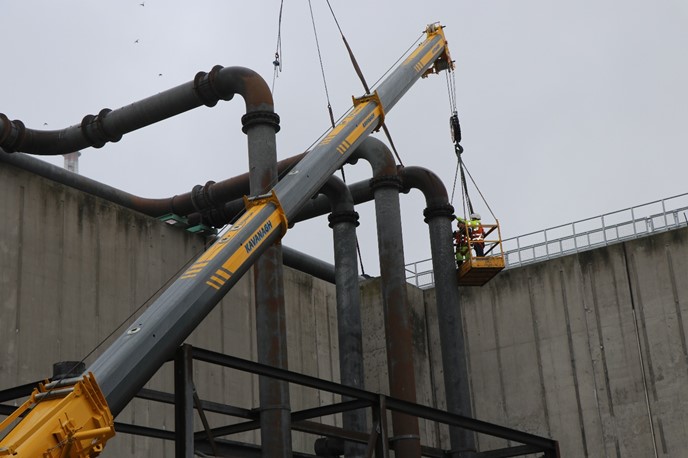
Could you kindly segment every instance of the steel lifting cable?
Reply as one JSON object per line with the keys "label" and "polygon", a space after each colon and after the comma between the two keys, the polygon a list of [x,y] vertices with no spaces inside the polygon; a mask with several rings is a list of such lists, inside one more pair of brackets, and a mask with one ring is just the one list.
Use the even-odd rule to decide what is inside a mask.
{"label": "steel lifting cable", "polygon": [[468,205],[469,213],[473,214],[473,207],[468,192],[464,171],[464,165],[461,156],[463,152],[463,148],[460,144],[462,138],[460,125],[456,103],[456,85],[454,72],[449,68],[446,73],[446,79],[448,94],[450,113],[450,127],[451,137],[454,144],[455,152],[457,159],[457,163],[452,191],[451,200],[453,204],[457,180],[460,175],[462,197],[463,213],[466,218],[466,207]]}
{"label": "steel lifting cable", "polygon": [[466,204],[469,211],[469,215],[474,213],[473,206],[468,192],[467,183],[465,177],[464,170],[467,170],[464,164],[459,155],[459,165],[461,178],[462,192],[462,196],[464,203],[464,218],[465,216],[465,210]]}
{"label": "steel lifting cable", "polygon": [[281,55],[282,51],[281,44],[281,27],[282,23],[283,3],[284,0],[282,0],[280,4],[279,14],[278,19],[278,26],[277,41],[275,53],[273,63],[274,68],[272,85],[271,92],[274,96],[275,81],[278,75],[278,73],[282,71],[282,66]]}
{"label": "steel lifting cable", "polygon": [[[327,103],[328,113],[330,118],[332,130],[337,126],[335,121],[328,90],[322,57],[320,48],[318,35],[313,12],[311,0],[308,0],[309,7],[314,34],[317,51],[324,87]],[[343,180],[346,184],[346,180],[343,166],[339,168],[342,175]]]}
{"label": "steel lifting cable", "polygon": [[460,173],[460,177],[462,190],[462,201],[464,212],[464,219],[466,216],[466,208],[467,206],[470,214],[474,214],[474,209],[469,194],[465,174],[467,174],[494,219],[496,218],[490,207],[462,159],[463,147],[459,144],[462,139],[460,126],[456,104],[456,88],[454,72],[450,68],[447,72],[447,84],[451,115],[450,118],[450,126],[452,138],[455,146],[455,151],[457,158],[457,165],[452,193],[452,203],[453,201],[457,178]]}
{"label": "steel lifting cable", "polygon": [[[368,85],[352,50],[343,33],[329,0],[326,0],[328,6],[330,10],[351,60],[353,66],[367,94],[371,93],[370,89]],[[382,128],[390,144],[390,146],[397,160],[402,167],[404,165],[395,146],[388,128],[384,122],[382,124]]]}
{"label": "steel lifting cable", "polygon": [[462,161],[462,166],[465,170],[471,180],[471,181],[476,189],[487,208],[494,220],[496,220],[496,217],[484,196],[477,185],[466,166],[464,165]]}
{"label": "steel lifting cable", "polygon": [[327,102],[327,106],[332,128],[335,129],[335,122],[327,85],[322,57],[320,48],[319,43],[318,35],[316,26],[312,7],[311,0],[308,0],[308,2],[311,18],[315,39],[316,45],[320,66],[324,87]]}

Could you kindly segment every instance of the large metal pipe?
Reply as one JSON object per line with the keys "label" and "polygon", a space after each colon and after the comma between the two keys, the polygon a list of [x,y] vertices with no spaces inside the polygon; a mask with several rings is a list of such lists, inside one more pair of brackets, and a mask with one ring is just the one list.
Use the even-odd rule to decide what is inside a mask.
{"label": "large metal pipe", "polygon": [[[374,193],[380,266],[382,296],[384,310],[390,395],[411,402],[416,402],[416,389],[413,356],[413,340],[409,306],[406,287],[405,266],[402,239],[402,228],[399,197],[401,183],[392,154],[384,143],[369,136],[351,156],[354,163],[359,157],[369,162],[373,170],[373,178],[370,183]],[[421,449],[418,419],[399,413],[393,413],[393,446],[396,458],[416,458],[421,456]]]}
{"label": "large metal pipe", "polygon": [[[268,247],[255,263],[253,271],[256,314],[257,356],[260,363],[288,370],[286,318],[281,242]],[[261,455],[266,458],[289,458],[292,452],[291,435],[291,414],[288,383],[268,377],[259,376]],[[276,149],[275,128],[268,123],[261,122],[261,117],[245,115],[242,120],[248,141],[250,194],[254,196],[261,195],[270,190],[277,180]]]}
{"label": "large metal pipe", "polygon": [[[217,182],[210,181],[204,185],[195,185],[191,192],[164,198],[147,198],[134,195],[71,172],[26,154],[16,153],[11,154],[0,148],[0,162],[5,162],[39,175],[150,216],[157,217],[171,213],[182,216],[193,215],[196,223],[204,223],[210,226],[220,227],[228,223],[239,212],[236,210],[228,214],[224,209],[225,203],[236,199],[243,211],[243,196],[249,194],[249,174],[245,173],[234,177]],[[278,173],[285,173],[307,153],[303,153],[277,162]]]}
{"label": "large metal pipe", "polygon": [[[337,308],[340,373],[340,380],[343,385],[364,389],[364,375],[362,342],[361,305],[359,279],[357,265],[357,244],[356,231],[359,216],[354,210],[354,203],[349,189],[343,181],[335,176],[331,176],[321,191],[331,202],[332,211],[328,217],[329,225],[333,231]],[[366,432],[366,412],[360,409],[342,413],[344,429],[359,432]],[[366,447],[347,441],[344,445],[344,455],[348,457],[364,456]]]}
{"label": "large metal pipe", "polygon": [[[279,130],[279,117],[274,113],[272,96],[266,82],[254,71],[238,67],[224,68],[217,66],[209,74],[199,73],[193,81],[115,111],[104,110],[96,117],[86,117],[81,125],[54,132],[39,132],[24,128],[22,122],[9,122],[6,117],[0,115],[0,145],[13,151],[24,151],[36,154],[59,154],[65,151],[74,151],[89,146],[100,147],[108,141],[118,141],[121,135],[201,105],[214,106],[218,100],[231,100],[236,92],[244,97],[246,104],[246,113],[242,118],[243,130],[247,135],[251,169],[249,176],[251,191],[257,195],[272,187],[277,180],[275,133]],[[257,288],[257,321],[259,329],[259,358],[262,362],[286,368],[286,332],[281,269],[282,261],[280,248],[271,247],[256,263],[256,281],[267,287]],[[270,386],[261,390],[261,405],[265,407],[263,438],[265,456],[291,455],[290,412],[288,405],[288,389],[285,383],[276,389]],[[194,209],[218,206],[207,185],[204,192],[197,186],[189,197]],[[245,185],[245,178],[226,183],[226,189],[234,192]],[[173,212],[180,211],[173,198],[164,205],[170,205]],[[123,406],[116,404],[112,409],[115,414]],[[125,194],[117,194],[117,198],[126,198]]]}
{"label": "large metal pipe", "polygon": [[295,269],[330,283],[335,284],[336,282],[334,265],[285,245],[283,243],[282,247],[283,261],[285,266]]}
{"label": "large metal pipe", "polygon": [[[375,96],[359,101],[356,108],[287,175],[272,189],[271,198],[259,199],[237,226],[232,234],[216,242],[208,252],[167,289],[134,322],[121,336],[98,357],[88,369],[94,376],[112,414],[116,416],[191,332],[268,247],[282,237],[289,220],[325,183],[369,133],[379,125],[384,115],[430,66],[445,67],[449,64],[444,36],[439,25],[433,25],[427,28],[428,37],[379,87]],[[8,130],[6,118],[0,125],[0,147],[8,140],[13,150],[25,140],[13,123]],[[206,83],[203,90],[216,97],[212,78],[202,78]],[[113,131],[102,129],[104,122],[97,122],[89,133],[96,131],[111,136]],[[252,111],[259,112],[265,123],[268,110],[263,105]],[[31,411],[39,416],[54,414],[40,409]],[[403,280],[403,255],[401,272]],[[134,123],[129,127],[140,128]],[[214,272],[225,278],[215,277]],[[70,147],[70,151],[81,147]]]}
{"label": "large metal pipe", "polygon": [[[436,302],[444,379],[447,412],[472,417],[472,409],[466,357],[466,346],[463,332],[462,313],[460,305],[452,236],[452,226],[454,209],[449,203],[446,190],[439,177],[429,170],[419,167],[400,167],[399,172],[404,188],[418,188],[424,195],[427,206],[423,213],[429,228],[433,269],[435,280]],[[476,449],[475,436],[472,431],[451,426],[450,430],[451,452],[449,456],[456,458],[468,458],[474,456]]]}
{"label": "large metal pipe", "polygon": [[231,100],[235,94],[240,94],[245,100],[247,116],[260,113],[258,122],[271,122],[278,127],[279,117],[272,112],[272,98],[269,88],[258,74],[252,70],[242,67],[224,67],[217,65],[208,73],[198,72],[193,80],[116,110],[103,109],[96,115],[86,115],[81,123],[61,130],[42,131],[26,128],[22,122],[17,120],[11,121],[4,114],[0,114],[0,146],[8,152],[23,152],[41,155],[58,155],[69,153],[89,147],[99,148],[110,142],[118,142],[123,135],[203,105],[210,107],[215,106],[219,100]]}
{"label": "large metal pipe", "polygon": [[[0,162],[22,169],[56,182],[95,196],[124,207],[155,217],[174,212],[174,206],[156,206],[157,201],[176,202],[179,196],[167,199],[150,199],[136,196],[84,176],[73,173],[65,169],[23,153],[7,153],[0,147]],[[282,245],[284,265],[306,273],[333,284],[335,283],[334,265],[284,245]],[[244,199],[236,199],[237,195],[243,195],[249,193],[248,173],[217,183],[213,186],[223,186],[222,199],[235,198],[227,206],[230,211],[228,221],[244,209]],[[285,171],[303,155],[299,155],[277,162],[279,173]],[[241,181],[241,189],[238,194],[229,194],[224,184],[235,180]],[[188,214],[178,213],[182,216],[190,216],[196,225],[201,222],[199,214],[195,213]],[[368,180],[354,185],[368,189]],[[326,198],[323,202],[330,208]],[[320,214],[324,214],[329,210],[322,210]]]}
{"label": "large metal pipe", "polygon": [[[446,41],[439,25],[428,26],[428,37],[377,89],[378,102],[371,99],[360,101],[350,115],[344,119],[272,189],[271,198],[258,201],[231,234],[217,241],[185,278],[181,277],[162,293],[131,326],[90,365],[89,369],[94,375],[113,415],[116,416],[158,369],[236,283],[268,246],[282,237],[286,224],[313,195],[320,190],[330,176],[343,165],[347,158],[369,133],[376,128],[381,118],[425,71],[437,63],[446,63]],[[223,271],[226,281],[218,278],[219,284],[212,284],[214,272],[231,267],[231,272]],[[403,280],[403,258],[400,272]]]}

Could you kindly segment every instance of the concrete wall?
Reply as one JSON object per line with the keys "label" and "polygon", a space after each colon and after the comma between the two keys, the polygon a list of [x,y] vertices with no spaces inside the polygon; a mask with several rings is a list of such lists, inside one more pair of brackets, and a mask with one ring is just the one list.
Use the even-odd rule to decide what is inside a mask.
{"label": "concrete wall", "polygon": [[[605,457],[644,458],[652,456],[684,457],[688,448],[688,348],[686,342],[688,307],[688,230],[683,229],[504,272],[483,288],[463,289],[461,296],[475,416],[480,419],[560,440],[562,457]],[[481,451],[506,445],[498,440],[482,437],[479,441]],[[434,293],[428,290],[425,303],[432,304]]]}
{"label": "concrete wall", "polygon": [[[461,300],[469,353],[468,362],[476,418],[558,439],[564,457],[612,457],[683,456],[688,446],[688,351],[685,334],[688,311],[688,230],[683,229],[502,273],[485,287],[462,289]],[[93,360],[113,338],[107,338],[204,248],[202,238],[3,164],[0,168],[0,374],[0,390],[49,377],[52,363],[62,360]],[[337,381],[339,377],[334,285],[286,268],[285,286],[290,370]],[[245,275],[188,341],[193,345],[255,360],[256,352],[252,275]],[[415,372],[419,403],[444,408],[444,392],[434,292],[408,286],[414,337]],[[362,283],[365,381],[367,390],[388,393],[386,349],[378,278]],[[196,362],[194,383],[201,398],[252,409],[259,405],[256,377]],[[173,444],[120,434],[110,442],[103,456],[173,456]],[[135,399],[117,420],[169,430],[174,429],[172,407]],[[331,403],[336,397],[293,386],[290,399],[294,410]],[[448,448],[446,428],[421,421],[423,444]],[[172,366],[166,365],[148,387],[172,392]],[[312,452],[312,438],[294,433],[295,450]],[[481,451],[506,446],[501,441],[481,436],[478,441]],[[258,434],[253,431],[230,439],[257,442]],[[210,416],[213,427],[226,424],[227,417]],[[334,416],[323,421],[340,425]]]}
{"label": "concrete wall", "polygon": [[[140,308],[204,249],[203,239],[155,220],[4,164],[0,166],[0,277],[0,390],[50,377],[54,361],[86,359],[87,365],[123,331],[116,326],[129,323]],[[286,268],[285,281],[290,369],[309,375],[338,381],[338,352],[334,285]],[[256,360],[256,345],[252,274],[248,273],[230,292],[189,339],[189,343],[199,347]],[[256,376],[196,362],[194,380],[199,396],[203,399],[251,409],[259,406]],[[109,442],[103,457],[130,456],[174,456],[173,443],[119,434]],[[135,399],[116,420],[173,431],[173,407]],[[332,403],[332,396],[296,387],[291,389],[291,405],[294,410]],[[146,387],[173,392],[173,366],[167,363]],[[294,450],[312,451],[313,436],[294,434]],[[230,439],[257,442],[259,435],[254,432],[235,436]],[[210,415],[211,426],[227,425],[228,418]],[[339,420],[325,419],[332,424]]]}

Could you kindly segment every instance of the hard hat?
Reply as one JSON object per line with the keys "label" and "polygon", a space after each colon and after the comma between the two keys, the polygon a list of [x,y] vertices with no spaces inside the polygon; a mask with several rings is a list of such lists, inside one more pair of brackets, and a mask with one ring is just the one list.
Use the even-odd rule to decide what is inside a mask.
{"label": "hard hat", "polygon": [[472,213],[470,216],[471,219],[475,219],[480,220],[481,218],[480,214],[476,213]]}

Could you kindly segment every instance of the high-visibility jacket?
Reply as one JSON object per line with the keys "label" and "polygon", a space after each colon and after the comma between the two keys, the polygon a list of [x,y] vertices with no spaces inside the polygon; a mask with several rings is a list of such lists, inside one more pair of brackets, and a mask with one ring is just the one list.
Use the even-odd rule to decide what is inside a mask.
{"label": "high-visibility jacket", "polygon": [[477,243],[484,244],[484,238],[485,234],[484,229],[480,221],[481,220],[471,220],[469,223],[470,236],[473,243]]}
{"label": "high-visibility jacket", "polygon": [[480,220],[476,219],[466,220],[460,217],[456,217],[458,221],[464,223],[468,228],[469,232],[469,236],[472,243],[477,244],[484,244],[484,229],[482,225]]}

